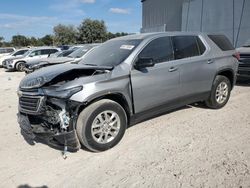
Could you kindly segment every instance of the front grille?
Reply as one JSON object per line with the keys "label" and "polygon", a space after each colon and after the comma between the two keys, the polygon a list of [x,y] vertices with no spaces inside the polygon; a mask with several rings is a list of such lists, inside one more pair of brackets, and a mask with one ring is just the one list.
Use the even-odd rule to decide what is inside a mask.
{"label": "front grille", "polygon": [[43,103],[44,99],[44,97],[38,96],[21,96],[19,99],[19,107],[21,112],[32,114],[37,114],[42,112]]}
{"label": "front grille", "polygon": [[250,68],[250,63],[240,63],[239,66],[239,68]]}
{"label": "front grille", "polygon": [[243,59],[247,58],[250,58],[250,54],[240,54],[240,58],[245,58]]}

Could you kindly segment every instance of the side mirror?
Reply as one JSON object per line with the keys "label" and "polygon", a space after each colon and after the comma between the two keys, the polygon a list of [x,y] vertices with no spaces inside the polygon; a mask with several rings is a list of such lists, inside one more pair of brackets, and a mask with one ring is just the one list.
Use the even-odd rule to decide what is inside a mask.
{"label": "side mirror", "polygon": [[148,67],[153,67],[155,64],[152,58],[139,58],[137,62],[136,62],[134,67],[137,69],[142,69]]}

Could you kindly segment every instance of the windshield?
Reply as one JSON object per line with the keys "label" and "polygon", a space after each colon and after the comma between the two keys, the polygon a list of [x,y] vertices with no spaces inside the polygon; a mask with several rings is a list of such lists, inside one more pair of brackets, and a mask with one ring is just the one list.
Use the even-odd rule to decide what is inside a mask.
{"label": "windshield", "polygon": [[116,66],[123,62],[134,50],[140,43],[143,40],[135,39],[133,40],[112,40],[105,43],[89,53],[84,58],[80,63],[80,64],[84,64],[98,66]]}
{"label": "windshield", "polygon": [[82,47],[75,51],[69,55],[67,56],[69,57],[76,58],[80,58],[84,55],[91,49],[95,46],[84,46],[86,47]]}

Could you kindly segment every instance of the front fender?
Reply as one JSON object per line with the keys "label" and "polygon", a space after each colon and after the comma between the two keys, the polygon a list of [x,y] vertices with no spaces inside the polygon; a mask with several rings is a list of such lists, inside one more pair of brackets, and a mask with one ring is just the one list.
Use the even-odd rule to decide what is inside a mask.
{"label": "front fender", "polygon": [[83,90],[73,95],[70,99],[70,100],[78,102],[85,104],[90,102],[96,99],[101,98],[108,95],[117,94],[123,96],[127,103],[131,112],[132,112],[132,98],[130,81],[129,76],[124,76],[114,79],[113,79],[97,82],[86,84],[83,86]]}

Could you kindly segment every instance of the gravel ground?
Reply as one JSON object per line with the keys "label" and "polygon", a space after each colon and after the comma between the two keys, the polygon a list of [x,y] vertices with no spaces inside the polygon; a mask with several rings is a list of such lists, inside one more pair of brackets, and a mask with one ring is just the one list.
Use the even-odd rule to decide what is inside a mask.
{"label": "gravel ground", "polygon": [[189,106],[138,124],[128,129],[120,144],[107,152],[99,153],[93,153],[83,150],[69,154],[65,161],[62,157],[61,152],[39,143],[33,146],[27,145],[20,133],[16,118],[17,108],[17,100],[16,89],[24,73],[6,73],[1,68],[0,73],[1,92],[0,99],[0,119],[1,123],[0,130],[0,187],[21,187],[25,185],[33,187],[43,186],[52,187],[136,187],[235,187],[250,187],[250,84],[235,87],[228,105],[220,110],[212,110],[193,106]]}

